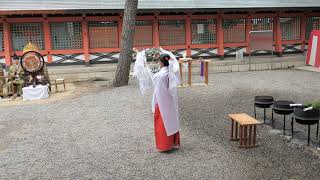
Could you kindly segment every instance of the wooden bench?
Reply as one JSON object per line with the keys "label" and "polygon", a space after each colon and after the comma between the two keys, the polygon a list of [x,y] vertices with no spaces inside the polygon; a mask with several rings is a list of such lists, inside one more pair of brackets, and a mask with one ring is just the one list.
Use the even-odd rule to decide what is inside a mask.
{"label": "wooden bench", "polygon": [[[257,125],[262,124],[262,123],[250,116],[245,113],[242,113],[238,114],[230,114],[228,115],[231,121],[231,136],[230,140],[240,140],[240,148],[251,148],[256,147],[256,133]],[[239,139],[238,136],[238,130],[239,132]],[[238,127],[238,123],[239,125],[239,130]]]}

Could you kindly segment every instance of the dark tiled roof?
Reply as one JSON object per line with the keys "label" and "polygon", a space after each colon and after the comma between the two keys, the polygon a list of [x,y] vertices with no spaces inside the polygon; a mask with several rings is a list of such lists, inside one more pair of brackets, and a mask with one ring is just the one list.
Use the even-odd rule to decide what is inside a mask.
{"label": "dark tiled roof", "polygon": [[[214,9],[237,8],[290,8],[313,7],[320,7],[320,0],[139,0],[138,9],[187,9],[196,8]],[[106,9],[110,10],[115,9],[123,9],[125,0],[0,0],[0,11],[32,10],[69,10],[92,9]]]}

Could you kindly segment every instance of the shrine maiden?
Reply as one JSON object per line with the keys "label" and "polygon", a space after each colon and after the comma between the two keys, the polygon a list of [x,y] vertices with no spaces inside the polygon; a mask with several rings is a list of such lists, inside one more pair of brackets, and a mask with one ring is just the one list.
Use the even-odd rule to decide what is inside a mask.
{"label": "shrine maiden", "polygon": [[[176,73],[178,69],[175,67],[179,66],[178,62],[172,54],[169,55],[170,52],[162,50],[162,52],[167,52],[168,54],[161,54],[159,63],[160,67],[160,71],[154,75],[150,74],[150,69],[146,66],[146,62],[145,58],[144,51],[138,52],[137,57],[135,68],[135,74],[139,81],[142,90],[148,89],[149,83],[147,83],[151,81],[154,89],[152,103],[152,109],[154,113],[154,128],[155,132],[156,148],[161,151],[166,151],[170,150],[174,147],[178,147],[180,145],[179,126],[178,98],[177,91],[177,86],[180,82]],[[147,78],[149,75],[150,79]],[[173,56],[174,58],[170,58]]]}

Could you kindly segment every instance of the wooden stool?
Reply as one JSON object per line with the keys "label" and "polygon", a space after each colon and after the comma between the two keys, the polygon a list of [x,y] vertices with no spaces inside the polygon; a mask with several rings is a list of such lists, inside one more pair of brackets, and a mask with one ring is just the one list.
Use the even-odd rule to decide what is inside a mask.
{"label": "wooden stool", "polygon": [[[240,144],[239,148],[251,148],[256,147],[256,133],[257,125],[261,124],[263,124],[250,116],[244,113],[239,113],[241,114],[230,114],[228,115],[231,121],[231,136],[230,140],[240,140]],[[238,132],[239,130],[239,137],[238,139]],[[240,125],[238,130],[238,124]],[[249,135],[248,133],[249,130]]]}
{"label": "wooden stool", "polygon": [[64,90],[64,92],[66,88],[65,87],[65,80],[62,78],[58,78],[60,79],[56,79],[55,82],[56,91],[58,91],[58,86],[59,84],[63,84]]}

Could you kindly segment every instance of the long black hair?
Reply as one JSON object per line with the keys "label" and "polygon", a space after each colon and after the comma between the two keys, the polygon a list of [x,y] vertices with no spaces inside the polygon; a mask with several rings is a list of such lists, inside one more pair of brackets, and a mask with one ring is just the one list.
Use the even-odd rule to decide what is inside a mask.
{"label": "long black hair", "polygon": [[161,54],[160,56],[160,60],[163,64],[165,66],[169,66],[169,64],[170,56],[167,54]]}

